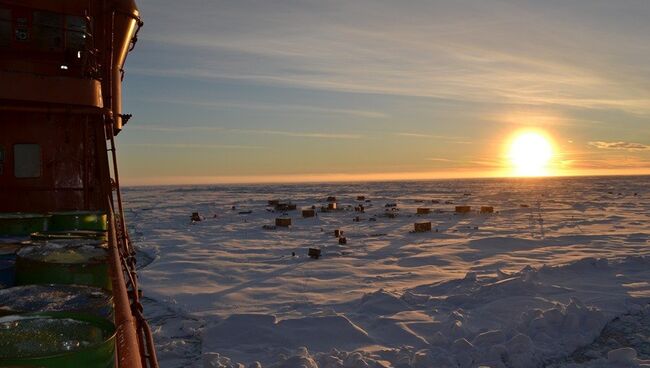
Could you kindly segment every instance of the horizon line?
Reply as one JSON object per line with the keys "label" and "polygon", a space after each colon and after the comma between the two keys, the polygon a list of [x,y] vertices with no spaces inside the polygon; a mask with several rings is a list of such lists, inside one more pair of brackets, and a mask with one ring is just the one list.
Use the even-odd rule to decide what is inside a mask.
{"label": "horizon line", "polygon": [[[215,185],[219,186],[228,185],[255,185],[284,184],[288,185],[295,184],[313,184],[317,183],[330,184],[359,183],[390,182],[439,181],[458,180],[499,179],[515,179],[530,180],[560,178],[614,177],[621,177],[650,176],[650,168],[635,172],[611,172],[615,170],[599,170],[592,172],[558,174],[539,176],[523,176],[494,174],[490,175],[445,176],[429,177],[436,173],[417,173],[421,177],[396,177],[407,173],[380,173],[358,174],[325,174],[303,175],[298,174],[253,176],[172,176],[141,180],[125,180],[124,187],[192,186]],[[181,178],[194,178],[196,181],[167,181]],[[389,174],[383,178],[377,175]],[[277,178],[277,180],[271,180],[267,178]],[[302,179],[297,177],[308,177]],[[149,182],[153,180],[159,182]]]}

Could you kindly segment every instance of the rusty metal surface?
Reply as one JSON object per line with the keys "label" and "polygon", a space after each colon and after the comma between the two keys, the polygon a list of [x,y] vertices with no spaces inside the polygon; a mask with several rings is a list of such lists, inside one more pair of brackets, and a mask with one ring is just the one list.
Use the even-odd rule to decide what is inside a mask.
{"label": "rusty metal surface", "polygon": [[[32,113],[4,111],[0,110],[0,144],[4,152],[3,168],[0,177],[0,212],[40,212],[87,209],[92,210],[104,210],[108,177],[107,163],[102,166],[102,162],[107,162],[107,158],[102,128],[97,116],[62,114]],[[14,145],[27,143],[41,145],[41,176],[33,178],[17,178],[14,174]]]}

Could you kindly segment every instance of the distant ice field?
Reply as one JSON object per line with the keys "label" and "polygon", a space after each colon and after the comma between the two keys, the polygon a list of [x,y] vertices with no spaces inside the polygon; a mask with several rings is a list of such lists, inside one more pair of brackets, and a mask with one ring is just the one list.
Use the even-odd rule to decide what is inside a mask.
{"label": "distant ice field", "polygon": [[[139,250],[140,281],[146,300],[145,311],[153,325],[162,367],[273,367],[277,368],[392,367],[609,367],[646,366],[650,357],[650,311],[646,310],[650,293],[650,177],[624,177],[460,180],[323,184],[132,187],[124,190],[129,231]],[[269,199],[297,204],[297,210],[282,212],[268,206]],[[280,216],[291,217],[291,228],[266,229]],[[321,212],[328,196],[336,196],[338,211]],[[432,232],[414,233],[414,222],[431,222]],[[301,218],[301,208],[317,207],[317,217]],[[308,248],[320,248],[323,256],[316,261],[307,256]],[[340,245],[333,232],[342,229],[348,243]],[[472,206],[469,214],[454,214],[455,206]],[[480,206],[494,206],[494,214],[478,214]],[[189,216],[197,211],[204,220],[192,223]],[[416,215],[417,208],[430,208],[430,214]],[[353,210],[363,204],[364,213]],[[641,326],[637,332],[630,331],[631,326]]]}

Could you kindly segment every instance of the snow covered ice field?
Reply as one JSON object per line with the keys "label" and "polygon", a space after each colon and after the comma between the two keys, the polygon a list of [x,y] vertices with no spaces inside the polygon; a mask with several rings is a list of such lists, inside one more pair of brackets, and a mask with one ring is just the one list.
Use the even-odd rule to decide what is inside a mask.
{"label": "snow covered ice field", "polygon": [[[153,187],[133,187],[125,190],[128,222],[133,240],[140,250],[140,280],[147,301],[145,309],[154,330],[162,367],[479,367],[607,367],[650,366],[650,259],[650,177],[602,177],[592,178],[498,179],[384,183]],[[299,210],[287,212],[294,223],[289,229],[263,230],[282,214],[266,209],[269,199],[291,200]],[[327,196],[336,196],[341,210],[303,219],[299,209],[324,205]],[[453,214],[454,205],[494,206],[496,214]],[[432,221],[433,232],[411,233],[414,221]],[[315,261],[306,256],[308,247],[320,247],[324,257]],[[396,218],[385,217],[386,203],[397,203]],[[333,230],[343,229],[348,244],[339,245]],[[439,210],[426,215],[415,215],[418,206]],[[197,211],[206,219],[192,225],[190,214]],[[354,213],[353,206],[363,202],[366,213]],[[355,201],[362,194],[371,202]]]}

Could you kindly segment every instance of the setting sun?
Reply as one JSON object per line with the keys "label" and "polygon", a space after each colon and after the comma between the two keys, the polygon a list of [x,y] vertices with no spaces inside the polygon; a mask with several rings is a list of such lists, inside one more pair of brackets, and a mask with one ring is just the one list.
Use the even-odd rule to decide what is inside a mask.
{"label": "setting sun", "polygon": [[514,138],[510,144],[508,156],[513,166],[514,175],[519,176],[544,176],[548,174],[548,165],[553,155],[553,147],[550,140],[542,133],[531,131],[518,133]]}

